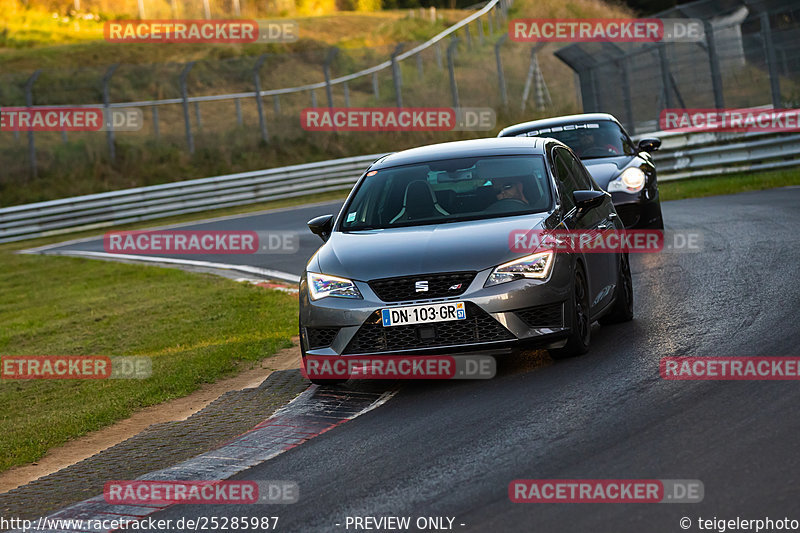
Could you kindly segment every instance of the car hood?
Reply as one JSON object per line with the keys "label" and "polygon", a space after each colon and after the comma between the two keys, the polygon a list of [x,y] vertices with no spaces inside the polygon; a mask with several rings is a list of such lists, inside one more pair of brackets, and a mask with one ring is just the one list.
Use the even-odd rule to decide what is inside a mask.
{"label": "car hood", "polygon": [[636,156],[631,155],[613,157],[581,160],[581,161],[601,188],[607,189],[609,182],[614,179],[620,174],[622,170],[629,166],[631,162]]}
{"label": "car hood", "polygon": [[326,244],[321,247],[309,264],[309,269],[362,281],[390,277],[440,272],[463,271],[481,271],[520,256],[510,251],[509,236],[513,230],[542,229],[547,222],[548,213],[403,228],[343,233],[335,231]]}

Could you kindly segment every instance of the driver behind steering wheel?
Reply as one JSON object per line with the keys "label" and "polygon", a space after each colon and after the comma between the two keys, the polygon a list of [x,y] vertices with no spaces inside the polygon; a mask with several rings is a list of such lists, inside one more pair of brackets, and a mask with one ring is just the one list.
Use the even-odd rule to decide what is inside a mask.
{"label": "driver behind steering wheel", "polygon": [[500,179],[492,180],[493,188],[496,198],[498,202],[505,200],[515,200],[528,205],[529,203],[524,194],[522,182],[517,178],[512,178],[504,179]]}

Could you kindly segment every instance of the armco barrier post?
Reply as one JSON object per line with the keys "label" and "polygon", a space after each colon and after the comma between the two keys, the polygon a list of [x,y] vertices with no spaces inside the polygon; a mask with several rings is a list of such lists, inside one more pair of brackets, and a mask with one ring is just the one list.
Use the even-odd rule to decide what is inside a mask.
{"label": "armco barrier post", "polygon": [[[257,105],[257,110],[259,118],[259,125],[261,133],[261,137],[264,142],[268,142],[268,134],[265,115],[264,114],[261,92],[260,69],[268,54],[262,54],[256,61],[253,71],[255,91],[255,97]],[[276,109],[276,115],[279,110],[277,100],[275,101]]]}
{"label": "armco barrier post", "polygon": [[396,107],[400,108],[403,107],[402,102],[402,82],[399,62],[397,61],[397,57],[402,51],[404,45],[401,43],[396,46],[391,56],[391,61],[393,78],[396,100]]}
{"label": "armco barrier post", "polygon": [[459,98],[454,69],[454,58],[455,50],[458,45],[459,39],[457,38],[453,38],[447,49],[447,60],[448,66],[452,100],[454,108],[459,108]]}
{"label": "armco barrier post", "polygon": [[348,108],[350,107],[350,103],[349,86],[347,81],[343,82],[344,105],[347,109]]}
{"label": "armco barrier post", "polygon": [[[34,133],[32,130],[28,132],[29,158],[30,160],[31,176],[35,179],[38,175],[36,159],[36,154]],[[25,87],[25,91],[26,105],[29,107],[33,106],[33,96],[32,94],[33,86],[41,73],[41,69],[37,69],[27,81]]]}
{"label": "armco barrier post", "polygon": [[501,58],[501,48],[508,37],[507,33],[500,37],[494,46],[499,89],[502,103],[504,108],[507,108],[508,104],[507,90]]}
{"label": "armco barrier post", "polygon": [[[118,67],[118,64],[114,64],[108,68],[103,77],[102,82],[103,87],[102,91],[104,110],[105,108],[106,119],[110,119],[110,95],[109,87],[111,78]],[[109,152],[109,155],[111,162],[115,162],[115,141],[113,127],[107,127],[106,134]]]}
{"label": "armco barrier post", "polygon": [[377,72],[372,73],[372,85],[374,97],[376,101],[376,103],[379,99],[379,86]]}
{"label": "armco barrier post", "polygon": [[189,106],[186,82],[186,78],[196,62],[192,61],[186,64],[180,75],[179,81],[182,98],[183,111],[184,117],[187,142],[190,154],[194,154],[195,148],[191,128]]}

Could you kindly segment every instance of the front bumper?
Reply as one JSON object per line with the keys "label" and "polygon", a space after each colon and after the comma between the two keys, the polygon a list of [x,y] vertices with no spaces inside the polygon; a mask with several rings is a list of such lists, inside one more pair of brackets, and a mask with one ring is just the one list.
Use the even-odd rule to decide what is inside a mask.
{"label": "front bumper", "polygon": [[[387,303],[381,300],[366,282],[355,282],[364,299],[359,300],[328,297],[315,301],[310,300],[304,275],[300,285],[300,310],[301,340],[306,355],[331,356],[347,356],[473,352],[513,346],[521,342],[532,345],[548,345],[564,338],[569,332],[567,302],[571,293],[572,268],[568,264],[573,260],[568,254],[557,255],[549,280],[519,280],[486,288],[484,284],[493,269],[479,271],[464,293],[454,297],[413,300]],[[430,324],[383,327],[380,321],[380,309],[427,303],[433,301],[462,301],[466,303],[466,320],[440,322]]]}
{"label": "front bumper", "polygon": [[661,219],[661,212],[660,201],[657,188],[653,191],[646,188],[638,194],[631,194],[623,192],[617,192],[611,193],[614,206],[626,229],[644,229],[653,227],[659,223]]}

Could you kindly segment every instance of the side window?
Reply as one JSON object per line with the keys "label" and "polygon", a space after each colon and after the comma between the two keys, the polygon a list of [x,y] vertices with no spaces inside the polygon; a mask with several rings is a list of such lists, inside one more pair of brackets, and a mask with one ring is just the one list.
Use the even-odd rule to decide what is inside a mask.
{"label": "side window", "polygon": [[573,197],[573,192],[580,189],[575,175],[572,170],[569,158],[569,153],[562,148],[555,148],[553,154],[554,165],[557,178],[559,182],[563,205],[567,212],[572,209],[575,205]]}
{"label": "side window", "polygon": [[579,160],[571,153],[565,150],[558,150],[568,162],[570,173],[574,175],[576,180],[577,190],[590,190],[595,189],[594,183],[588,172]]}

